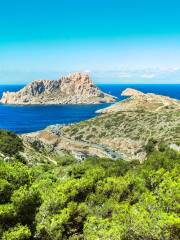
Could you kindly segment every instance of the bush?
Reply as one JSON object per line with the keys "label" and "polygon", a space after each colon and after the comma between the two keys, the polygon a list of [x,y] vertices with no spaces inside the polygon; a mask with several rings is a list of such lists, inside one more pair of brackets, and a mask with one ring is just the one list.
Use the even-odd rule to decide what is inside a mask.
{"label": "bush", "polygon": [[157,142],[157,141],[153,139],[149,139],[148,143],[146,144],[145,149],[146,153],[149,154],[153,152],[155,148],[155,146]]}
{"label": "bush", "polygon": [[23,151],[23,143],[21,139],[14,133],[10,131],[2,130],[0,130],[0,152],[4,153],[3,154],[11,156],[16,155],[21,151]]}
{"label": "bush", "polygon": [[161,168],[164,168],[165,170],[169,170],[173,169],[176,165],[180,164],[180,154],[176,152],[175,151],[170,149],[167,149],[162,152],[160,151],[155,151],[150,154],[144,164],[144,167],[152,169],[157,170]]}
{"label": "bush", "polygon": [[0,204],[3,203],[7,202],[10,198],[12,190],[12,188],[9,182],[5,179],[0,179]]}
{"label": "bush", "polygon": [[17,225],[16,227],[12,228],[5,232],[4,233],[2,237],[2,240],[29,240],[31,236],[31,233],[28,227],[27,226]]}
{"label": "bush", "polygon": [[39,207],[41,200],[38,191],[34,189],[28,189],[27,186],[22,186],[24,187],[21,187],[12,194],[11,200],[13,204],[18,218],[23,224],[27,224],[31,225],[35,217],[37,207]]}

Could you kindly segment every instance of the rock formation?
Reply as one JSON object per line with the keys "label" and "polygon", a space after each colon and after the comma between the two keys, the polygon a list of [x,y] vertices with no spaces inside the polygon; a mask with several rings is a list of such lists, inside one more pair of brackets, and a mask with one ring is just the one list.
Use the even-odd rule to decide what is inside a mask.
{"label": "rock formation", "polygon": [[34,104],[93,104],[106,102],[106,103],[115,101],[115,97],[112,96],[103,92],[97,87],[93,83],[89,76],[87,74],[75,73],[69,76],[60,78],[59,80],[36,80],[26,86],[17,92],[4,92],[2,98],[0,102],[4,104],[19,104],[23,105]]}

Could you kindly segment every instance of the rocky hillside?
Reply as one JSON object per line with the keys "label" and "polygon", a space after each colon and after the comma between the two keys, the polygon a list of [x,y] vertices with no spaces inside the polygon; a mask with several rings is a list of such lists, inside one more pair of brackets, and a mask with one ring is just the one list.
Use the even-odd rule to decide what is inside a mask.
{"label": "rocky hillside", "polygon": [[66,126],[52,126],[42,131],[25,135],[23,137],[25,142],[28,143],[38,142],[45,146],[45,148],[51,148],[51,151],[62,153],[64,151],[73,155],[78,159],[82,159],[88,156],[97,156],[117,159],[120,158],[127,160],[137,160],[142,161],[146,158],[147,154],[155,148],[162,148],[166,145],[178,149],[180,145],[180,101],[166,97],[153,94],[144,94],[134,90],[128,89],[122,93],[131,96],[123,101],[116,103],[109,107],[100,111],[102,114],[95,118],[79,123]]}
{"label": "rocky hillside", "polygon": [[180,110],[180,101],[169,97],[158,95],[151,93],[145,94],[141,92],[134,89],[127,88],[127,89],[123,91],[121,95],[126,96],[130,97],[126,99],[125,100],[112,105],[110,107],[97,111],[99,113],[110,113],[122,111],[141,111],[139,110],[154,112],[158,112],[162,110],[169,109],[171,109]]}
{"label": "rocky hillside", "polygon": [[53,80],[38,80],[34,81],[17,92],[4,92],[3,96],[0,102],[4,104],[20,104],[24,105],[31,104],[88,104],[93,104],[107,102],[113,102],[115,99],[115,97],[102,92],[99,88],[95,86],[90,78],[87,74],[76,73],[69,76],[60,78],[60,79],[52,81]]}

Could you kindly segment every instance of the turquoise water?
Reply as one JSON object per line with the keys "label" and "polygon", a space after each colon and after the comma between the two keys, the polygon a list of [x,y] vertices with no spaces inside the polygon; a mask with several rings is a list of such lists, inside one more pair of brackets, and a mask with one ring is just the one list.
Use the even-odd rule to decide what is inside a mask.
{"label": "turquoise water", "polygon": [[[24,106],[2,105],[0,103],[0,128],[12,130],[18,133],[25,133],[39,130],[44,128],[49,125],[54,124],[65,124],[77,122],[91,118],[96,116],[96,110],[106,107],[109,104],[84,105],[69,105],[33,106]],[[121,92],[128,87],[134,88],[141,91],[146,92],[144,93],[150,92],[168,96],[178,99],[180,99],[180,84],[176,85],[146,85],[118,84],[115,85],[111,84],[102,84],[98,86],[104,91],[118,97],[119,101],[123,99],[120,95]],[[16,91],[23,87],[20,85],[0,85],[0,98],[3,91]]]}

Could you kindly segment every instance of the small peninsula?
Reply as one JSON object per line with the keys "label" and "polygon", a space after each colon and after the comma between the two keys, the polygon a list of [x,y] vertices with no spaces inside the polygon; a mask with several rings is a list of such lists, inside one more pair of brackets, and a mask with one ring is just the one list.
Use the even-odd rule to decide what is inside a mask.
{"label": "small peninsula", "polygon": [[130,88],[126,88],[121,94],[123,96],[128,97],[128,98],[122,101],[116,103],[104,109],[101,109],[96,112],[99,113],[108,113],[117,112],[122,111],[120,112],[127,111],[146,111],[144,110],[151,112],[159,112],[162,110],[169,109],[173,109],[180,110],[180,101],[169,97],[156,94],[152,93],[144,93],[135,89]]}
{"label": "small peninsula", "polygon": [[61,77],[60,79],[56,80],[36,80],[26,86],[17,92],[4,92],[0,103],[5,104],[27,105],[36,104],[48,104],[46,105],[53,104],[88,104],[109,103],[115,101],[115,97],[105,93],[101,91],[98,87],[94,85],[88,74],[75,73],[65,77]]}

